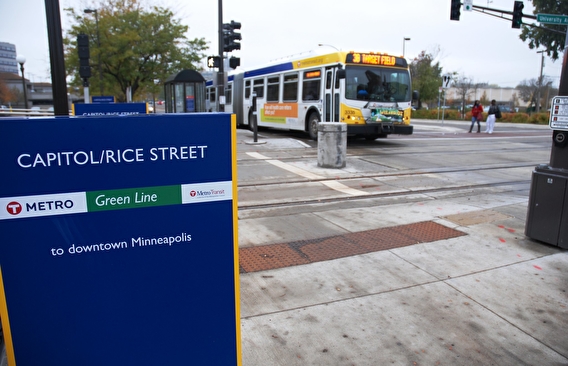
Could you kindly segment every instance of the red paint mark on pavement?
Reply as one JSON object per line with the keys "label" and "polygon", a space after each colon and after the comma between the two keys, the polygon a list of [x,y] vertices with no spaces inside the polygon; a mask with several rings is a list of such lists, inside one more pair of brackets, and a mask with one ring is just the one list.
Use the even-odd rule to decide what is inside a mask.
{"label": "red paint mark on pavement", "polygon": [[517,254],[517,257],[521,258],[522,256],[519,254]]}
{"label": "red paint mark on pavement", "polygon": [[516,232],[515,231],[515,229],[509,228],[507,228],[507,232],[508,231],[512,233]]}
{"label": "red paint mark on pavement", "polygon": [[499,228],[505,228],[504,225],[498,225]]}
{"label": "red paint mark on pavement", "polygon": [[498,239],[503,243],[507,242],[506,241],[505,239],[501,238]]}
{"label": "red paint mark on pavement", "polygon": [[542,268],[541,267],[537,265],[534,265],[532,266],[538,270],[542,270]]}

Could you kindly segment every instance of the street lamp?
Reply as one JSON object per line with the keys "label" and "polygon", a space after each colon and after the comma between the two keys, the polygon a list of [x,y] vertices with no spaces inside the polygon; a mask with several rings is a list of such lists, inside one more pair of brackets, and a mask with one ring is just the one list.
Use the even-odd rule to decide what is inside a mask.
{"label": "street lamp", "polygon": [[341,51],[336,47],[332,45],[328,44],[323,44],[321,43],[317,45],[320,47],[325,46],[333,48],[339,52]]}
{"label": "street lamp", "polygon": [[153,112],[155,115],[156,111],[155,92],[155,89],[158,84],[159,84],[160,80],[158,79],[154,79],[153,82],[154,82],[154,86],[152,88],[153,106]]}
{"label": "street lamp", "polygon": [[24,97],[24,109],[28,109],[27,97],[27,93],[25,80],[24,73],[24,63],[26,62],[26,58],[22,55],[18,55],[16,59],[16,61],[20,64],[20,68],[22,75],[22,82]]}
{"label": "street lamp", "polygon": [[94,13],[96,22],[97,41],[98,51],[98,69],[99,73],[100,91],[101,96],[105,95],[104,94],[103,77],[102,73],[101,60],[101,53],[100,34],[98,16],[98,12],[96,9],[92,9],[86,8],[88,9],[84,9],[84,13],[91,14],[89,13]]}
{"label": "street lamp", "polygon": [[405,56],[405,43],[406,41],[410,41],[411,39],[412,38],[404,37],[403,40],[403,59]]}

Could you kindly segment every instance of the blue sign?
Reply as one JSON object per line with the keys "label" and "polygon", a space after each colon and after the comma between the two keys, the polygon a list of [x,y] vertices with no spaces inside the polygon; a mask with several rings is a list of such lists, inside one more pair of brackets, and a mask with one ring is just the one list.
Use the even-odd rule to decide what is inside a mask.
{"label": "blue sign", "polygon": [[194,96],[187,96],[186,99],[186,112],[195,112],[195,100]]}
{"label": "blue sign", "polygon": [[114,96],[91,96],[91,99],[92,103],[114,103],[115,101],[115,100]]}
{"label": "blue sign", "polygon": [[241,365],[238,284],[236,149],[236,123],[230,114],[172,114],[152,116],[74,118],[0,119],[0,167],[4,178],[0,190],[0,311],[9,365],[27,366],[44,365],[70,366],[129,365]]}
{"label": "blue sign", "polygon": [[96,116],[119,116],[134,115],[147,114],[147,103],[76,103],[72,105],[73,109],[73,115],[78,116],[87,116],[91,117]]}

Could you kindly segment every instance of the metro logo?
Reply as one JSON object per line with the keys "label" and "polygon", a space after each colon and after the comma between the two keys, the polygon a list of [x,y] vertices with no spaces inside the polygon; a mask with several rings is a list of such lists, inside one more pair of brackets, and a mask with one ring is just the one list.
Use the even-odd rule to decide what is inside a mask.
{"label": "metro logo", "polygon": [[20,214],[22,210],[22,206],[20,203],[13,201],[9,203],[8,204],[6,207],[7,212],[11,215],[16,215]]}
{"label": "metro logo", "polygon": [[193,190],[190,192],[190,196],[193,197],[195,197],[197,193],[195,192],[197,191]]}
{"label": "metro logo", "polygon": [[31,217],[37,217],[78,213],[83,213],[87,212],[86,199],[86,194],[82,192],[42,195],[11,197],[0,198],[0,207],[5,207],[5,210],[0,210],[0,220],[5,219],[19,219]]}

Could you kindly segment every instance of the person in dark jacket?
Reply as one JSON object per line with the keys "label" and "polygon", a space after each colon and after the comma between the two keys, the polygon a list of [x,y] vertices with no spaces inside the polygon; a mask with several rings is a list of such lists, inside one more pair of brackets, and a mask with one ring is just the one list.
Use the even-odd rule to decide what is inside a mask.
{"label": "person in dark jacket", "polygon": [[501,113],[499,108],[496,104],[496,100],[492,100],[488,111],[488,115],[486,123],[486,130],[483,132],[487,133],[492,134],[493,132],[494,127],[496,118],[500,118],[501,117]]}
{"label": "person in dark jacket", "polygon": [[477,122],[477,133],[480,133],[480,122],[482,118],[482,116],[483,108],[478,100],[476,100],[473,107],[472,108],[472,122],[469,131],[469,133],[471,133],[474,126],[475,122]]}

